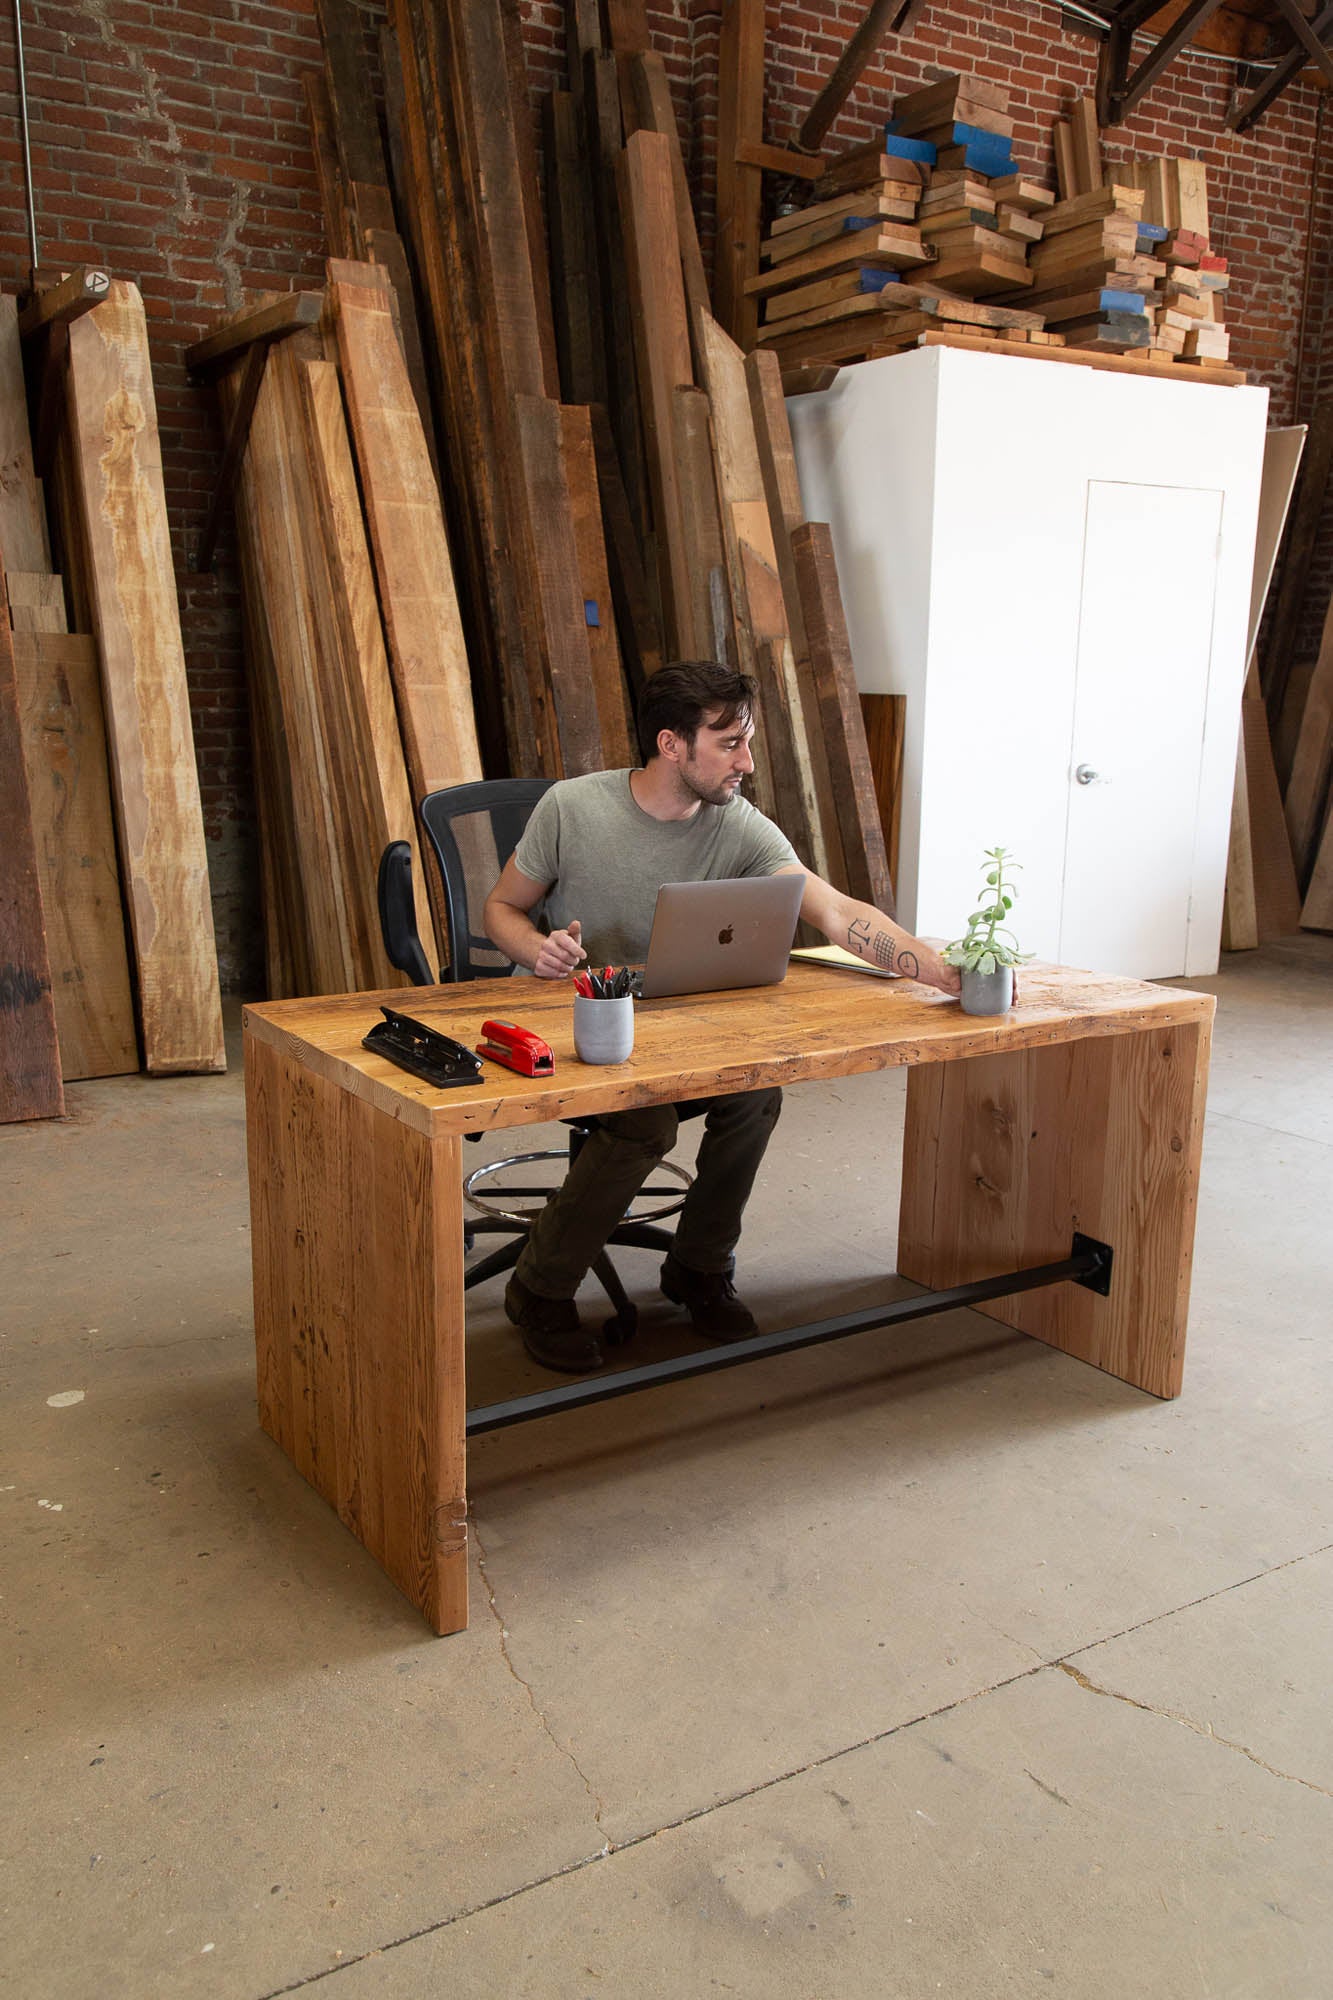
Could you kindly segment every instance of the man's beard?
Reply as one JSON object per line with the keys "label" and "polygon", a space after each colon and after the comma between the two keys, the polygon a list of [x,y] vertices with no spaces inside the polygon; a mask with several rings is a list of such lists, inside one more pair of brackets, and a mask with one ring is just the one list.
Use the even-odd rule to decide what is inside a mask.
{"label": "man's beard", "polygon": [[725,780],[712,790],[705,789],[688,772],[678,768],[678,775],[683,788],[701,802],[721,807],[728,805],[740,791],[740,781]]}

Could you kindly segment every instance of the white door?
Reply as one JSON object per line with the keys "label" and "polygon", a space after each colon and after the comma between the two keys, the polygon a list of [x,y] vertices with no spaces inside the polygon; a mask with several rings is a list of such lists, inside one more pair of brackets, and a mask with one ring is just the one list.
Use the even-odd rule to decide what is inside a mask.
{"label": "white door", "polygon": [[1073,724],[1068,770],[1068,812],[1059,955],[1061,963],[1127,976],[1163,978],[1184,972],[1223,503],[1221,490],[1092,481],[1088,485]]}

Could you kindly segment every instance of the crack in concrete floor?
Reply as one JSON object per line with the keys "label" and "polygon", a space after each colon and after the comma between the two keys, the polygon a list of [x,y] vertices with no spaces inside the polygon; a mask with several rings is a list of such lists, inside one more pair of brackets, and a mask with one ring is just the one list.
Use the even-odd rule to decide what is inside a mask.
{"label": "crack in concrete floor", "polygon": [[1242,1755],[1269,1774],[1304,1787],[1326,1798],[1333,1798],[1333,1791],[1296,1774],[1284,1771],[1269,1763],[1247,1746],[1221,1735],[1209,1725],[1175,1711],[1161,1708],[1115,1689],[1097,1683],[1065,1659],[1054,1662],[1058,1669],[1070,1677],[1082,1688],[1102,1698],[1119,1701],[1140,1711],[1175,1723],[1206,1739],[1228,1748]]}
{"label": "crack in concrete floor", "polygon": [[471,1530],[477,1553],[479,1570],[486,1590],[489,1607],[496,1623],[502,1658],[511,1676],[524,1691],[539,1725],[559,1754],[569,1761],[585,1788],[594,1809],[594,1818],[599,1831],[603,1833],[603,1845],[599,1853],[587,1857],[575,1867],[603,1857],[612,1851],[612,1844],[606,1839],[602,1822],[605,1802],[595,1790],[571,1748],[560,1742],[537,1698],[533,1687],[517,1670],[508,1647],[509,1631],[500,1609],[490,1577],[485,1550],[474,1517]]}

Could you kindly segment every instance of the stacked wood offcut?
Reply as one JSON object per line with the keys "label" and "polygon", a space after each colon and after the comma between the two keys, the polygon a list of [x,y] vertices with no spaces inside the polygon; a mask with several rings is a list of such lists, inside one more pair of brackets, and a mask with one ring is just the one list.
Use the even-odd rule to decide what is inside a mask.
{"label": "stacked wood offcut", "polygon": [[1143,191],[1141,235],[1153,239],[1152,257],[1164,267],[1159,275],[1154,305],[1152,348],[1205,371],[1229,360],[1229,336],[1225,325],[1224,296],[1229,286],[1228,262],[1210,248],[1206,170],[1201,162],[1176,158],[1130,158],[1105,169],[1106,177]]}
{"label": "stacked wood offcut", "polygon": [[[222,1069],[225,1061],[205,849],[143,305],[135,286],[81,269],[38,290],[20,313],[13,297],[0,298],[0,540],[8,617],[0,617],[0,807],[7,864],[0,908],[7,1000],[0,1012],[0,1117],[46,1116],[61,1109],[61,1081],[146,1069],[156,1074]],[[28,388],[37,414],[35,459],[28,424]]]}
{"label": "stacked wood offcut", "polygon": [[1166,268],[1151,252],[1158,246],[1140,232],[1143,193],[1133,188],[1109,186],[1057,203],[1046,211],[1042,241],[1032,249],[1030,278],[1023,298],[1043,311],[1049,323],[1063,332],[1067,346],[1120,352],[1149,347],[1154,329],[1149,306],[1159,300],[1158,282]]}
{"label": "stacked wood offcut", "polygon": [[[351,0],[318,0],[327,71],[309,90],[331,242],[363,258],[357,272],[332,264],[331,307],[272,351],[254,423],[281,391],[282,415],[266,419],[284,479],[311,453],[310,378],[337,351],[395,675],[392,618],[370,499],[380,447],[362,431],[346,348],[346,287],[365,295],[379,273],[385,326],[420,326],[425,382],[414,398],[434,439],[459,607],[453,687],[465,658],[478,730],[468,754],[488,774],[566,775],[633,762],[631,698],[664,658],[716,657],[754,674],[761,688],[755,795],[810,863],[856,893],[891,909],[891,885],[827,529],[803,520],[776,358],[744,355],[712,316],[666,74],[635,0],[569,10],[569,85],[544,104],[547,235],[542,232],[530,142],[517,0],[394,0],[384,49],[389,150],[372,146]],[[278,687],[277,648],[294,645],[295,615],[275,625],[269,585],[251,585],[277,536],[279,513],[263,496],[252,442],[239,491],[256,680]],[[311,608],[322,554],[318,512],[301,508],[305,586],[279,599]],[[316,690],[304,713],[320,710],[326,766],[339,757],[334,693]],[[247,365],[232,355],[224,399],[242,409]],[[407,782],[413,796],[449,777],[410,763]],[[330,858],[341,831],[330,825],[319,833]],[[285,717],[276,713],[265,735],[280,745]],[[296,796],[279,805],[299,833]],[[315,976],[300,966],[274,969],[289,980]],[[351,975],[327,965],[315,983]],[[407,426],[400,399],[394,437]]]}
{"label": "stacked wood offcut", "polygon": [[811,203],[775,218],[761,248],[769,268],[747,286],[763,303],[760,342],[777,353],[788,370],[900,351],[928,333],[953,327],[1023,342],[1042,334],[1042,316],[1027,308],[993,303],[993,295],[1027,283],[1027,248],[1042,237],[1041,214],[1053,196],[1020,173],[1010,145],[1013,129],[1005,86],[978,77],[951,75],[899,99],[882,138],[837,157],[811,189]]}

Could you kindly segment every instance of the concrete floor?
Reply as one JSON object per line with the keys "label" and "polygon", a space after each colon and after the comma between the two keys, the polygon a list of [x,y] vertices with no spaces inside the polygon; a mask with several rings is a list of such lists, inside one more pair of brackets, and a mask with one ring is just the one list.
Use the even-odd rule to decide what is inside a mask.
{"label": "concrete floor", "polygon": [[[336,2000],[714,1995],[983,2000],[1048,1992],[1069,2000],[1308,2000],[1333,1991],[1333,1312],[1333,940],[1308,938],[1227,962],[1220,995],[1185,1395],[1166,1405],[970,1314],[871,1336],[480,1440],[473,1452],[474,1612],[468,1633],[438,1641],[255,1425],[241,1077],[75,1085],[66,1122],[0,1129],[0,1241],[4,1246],[0,1509],[5,1532],[0,1991],[30,2000],[253,1999],[325,1984]],[[871,1301],[891,1260],[903,1078],[890,1075],[793,1090],[744,1244],[744,1291],[772,1325]],[[536,1383],[491,1290],[473,1300],[474,1397]],[[644,1352],[683,1347],[679,1319],[660,1301],[645,1305]],[[624,1267],[648,1301],[655,1267],[631,1255]]]}

